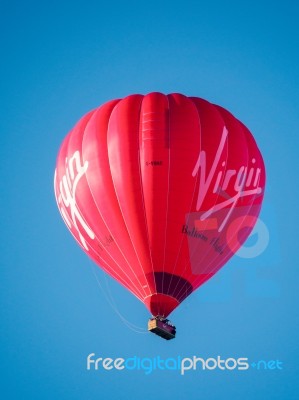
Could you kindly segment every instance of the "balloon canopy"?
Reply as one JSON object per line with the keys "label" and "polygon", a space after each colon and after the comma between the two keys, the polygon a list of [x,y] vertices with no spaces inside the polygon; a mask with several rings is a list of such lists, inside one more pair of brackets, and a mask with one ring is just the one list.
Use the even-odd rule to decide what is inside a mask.
{"label": "balloon canopy", "polygon": [[54,186],[57,203],[65,223],[81,247],[96,264],[140,299],[154,316],[167,316],[188,296],[216,273],[237,251],[249,235],[257,219],[262,204],[265,182],[265,171],[262,156],[250,131],[227,110],[200,98],[174,94],[151,93],[144,96],[138,94],[108,102],[83,116],[65,138],[58,155]]}

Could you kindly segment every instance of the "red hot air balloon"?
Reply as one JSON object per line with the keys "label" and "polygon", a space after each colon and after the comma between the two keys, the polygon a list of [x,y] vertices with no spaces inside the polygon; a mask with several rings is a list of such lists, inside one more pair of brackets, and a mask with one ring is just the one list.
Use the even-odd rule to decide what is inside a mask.
{"label": "red hot air balloon", "polygon": [[113,100],[86,114],[67,135],[59,151],[55,176],[55,195],[60,212],[67,226],[81,247],[95,263],[129,290],[144,303],[153,316],[150,329],[162,335],[162,323],[174,338],[175,330],[165,319],[183,300],[210,278],[233,256],[249,235],[257,219],[262,204],[265,182],[265,172],[263,159],[252,135],[244,125],[225,109],[199,98],[175,94],[150,93],[146,95],[132,95],[120,100]]}

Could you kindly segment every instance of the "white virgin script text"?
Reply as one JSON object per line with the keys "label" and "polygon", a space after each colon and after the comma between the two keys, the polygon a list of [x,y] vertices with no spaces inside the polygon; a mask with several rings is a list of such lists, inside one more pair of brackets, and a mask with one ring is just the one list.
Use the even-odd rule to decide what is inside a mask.
{"label": "white virgin script text", "polygon": [[[57,198],[59,209],[63,218],[71,231],[73,225],[79,236],[79,238],[84,248],[88,251],[87,243],[80,231],[78,224],[79,223],[81,227],[91,239],[95,239],[95,235],[84,219],[79,210],[76,201],[76,192],[78,183],[88,169],[88,163],[87,161],[81,166],[80,154],[77,150],[70,159],[66,159],[66,172],[59,183],[59,194]],[[68,218],[70,213],[72,221]],[[65,210],[69,207],[69,213]],[[55,181],[56,179],[56,173],[55,175]]]}
{"label": "white virgin script text", "polygon": [[[262,189],[259,185],[259,183],[261,172],[261,168],[249,167],[241,166],[238,171],[233,169],[220,170],[216,177],[216,169],[219,169],[220,160],[224,149],[228,134],[228,130],[224,127],[218,149],[217,149],[213,163],[209,172],[206,171],[206,152],[201,150],[192,174],[193,178],[199,173],[199,189],[196,207],[196,211],[199,211],[213,182],[214,182],[213,193],[224,193],[233,177],[234,177],[234,187],[235,195],[222,202],[215,205],[208,210],[201,216],[201,220],[204,220],[214,213],[228,206],[230,206],[227,213],[218,230],[220,232],[224,227],[237,204],[238,200],[243,197],[262,193]],[[220,166],[224,169],[226,163],[224,160]],[[253,157],[251,162],[253,166],[256,161]],[[213,181],[215,177],[217,179]]]}

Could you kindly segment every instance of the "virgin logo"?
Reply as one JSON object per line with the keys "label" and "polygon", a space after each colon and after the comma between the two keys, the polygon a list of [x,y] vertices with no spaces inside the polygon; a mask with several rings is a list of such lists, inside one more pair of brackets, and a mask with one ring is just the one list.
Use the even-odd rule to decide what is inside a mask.
{"label": "virgin logo", "polygon": [[91,239],[95,239],[95,235],[84,219],[78,208],[76,201],[76,192],[78,184],[88,168],[88,161],[81,165],[80,154],[77,150],[70,159],[66,159],[66,171],[59,183],[59,189],[57,194],[56,191],[56,170],[55,173],[55,193],[59,209],[62,216],[70,230],[74,227],[84,248],[88,251],[88,249],[86,241],[80,230],[82,228]]}
{"label": "virgin logo", "polygon": [[224,208],[228,207],[228,212],[220,225],[218,231],[221,232],[225,226],[229,218],[237,204],[238,200],[242,197],[256,195],[262,193],[262,189],[259,185],[261,170],[262,169],[253,167],[256,161],[254,158],[251,159],[252,165],[249,170],[247,166],[241,166],[238,171],[234,169],[226,169],[225,174],[221,168],[225,167],[226,162],[224,160],[220,166],[220,170],[217,175],[215,170],[219,169],[220,161],[228,135],[228,130],[224,126],[221,139],[210,171],[207,174],[206,167],[206,153],[204,150],[200,151],[198,159],[192,173],[193,178],[199,173],[199,189],[196,207],[196,211],[199,211],[205,199],[208,192],[214,183],[213,193],[218,193],[226,190],[229,184],[234,186],[235,195],[226,200],[215,205],[205,212],[202,215],[200,219],[204,220],[214,213]]}

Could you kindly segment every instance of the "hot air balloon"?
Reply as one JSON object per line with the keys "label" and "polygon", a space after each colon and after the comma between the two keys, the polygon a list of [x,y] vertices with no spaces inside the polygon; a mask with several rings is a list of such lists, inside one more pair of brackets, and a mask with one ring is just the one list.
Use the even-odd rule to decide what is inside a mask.
{"label": "hot air balloon", "polygon": [[124,98],[110,101],[84,115],[65,138],[59,151],[54,182],[56,200],[63,220],[80,246],[95,263],[143,302],[152,315],[149,324],[149,330],[167,339],[175,337],[175,328],[166,317],[185,299],[222,268],[243,244],[252,230],[260,212],[265,187],[265,170],[262,156],[250,131],[228,111],[203,99],[175,93],[166,95],[155,92],[145,95],[135,94]]}

